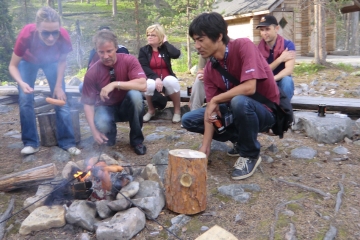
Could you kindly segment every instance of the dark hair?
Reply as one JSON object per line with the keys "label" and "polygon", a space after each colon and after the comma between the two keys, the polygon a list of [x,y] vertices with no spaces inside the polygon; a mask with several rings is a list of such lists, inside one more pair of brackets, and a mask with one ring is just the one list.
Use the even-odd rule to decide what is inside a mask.
{"label": "dark hair", "polygon": [[223,18],[220,14],[215,12],[210,12],[212,13],[203,13],[197,16],[191,23],[189,27],[189,36],[193,38],[194,35],[202,36],[206,36],[205,35],[209,38],[214,42],[219,38],[220,34],[222,34],[223,35],[222,42],[226,45],[229,41],[230,40],[227,34],[228,34],[227,29],[227,24]]}

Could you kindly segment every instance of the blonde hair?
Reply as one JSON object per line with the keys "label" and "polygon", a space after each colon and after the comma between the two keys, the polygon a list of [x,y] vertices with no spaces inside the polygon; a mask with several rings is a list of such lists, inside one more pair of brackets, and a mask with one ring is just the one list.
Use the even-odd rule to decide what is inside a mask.
{"label": "blonde hair", "polygon": [[116,50],[118,47],[117,36],[111,31],[107,29],[103,29],[103,30],[98,31],[94,37],[93,38],[93,43],[96,50],[97,50],[97,46],[100,46],[106,42],[111,42],[115,45],[114,46]]}
{"label": "blonde hair", "polygon": [[159,24],[155,24],[150,26],[146,29],[146,35],[147,35],[152,32],[155,32],[159,39],[159,45],[160,47],[163,43],[163,42],[165,35],[165,31],[163,27]]}
{"label": "blonde hair", "polygon": [[52,8],[48,6],[44,6],[37,11],[35,21],[36,25],[38,26],[43,22],[58,22],[60,26],[61,25],[60,18],[59,14],[53,9]]}

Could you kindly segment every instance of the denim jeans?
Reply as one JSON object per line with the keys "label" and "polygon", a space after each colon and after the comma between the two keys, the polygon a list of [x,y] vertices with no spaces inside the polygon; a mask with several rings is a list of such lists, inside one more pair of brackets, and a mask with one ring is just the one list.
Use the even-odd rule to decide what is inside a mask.
{"label": "denim jeans", "polygon": [[[20,87],[18,87],[19,93],[19,102],[20,118],[22,135],[22,139],[24,146],[30,146],[35,148],[39,147],[39,138],[37,130],[36,118],[34,108],[34,94],[25,94]],[[68,104],[61,107],[55,105],[56,117],[56,136],[59,147],[65,150],[76,145],[75,142],[74,133],[72,124],[71,115]],[[39,69],[42,69],[48,81],[50,88],[51,94],[53,94],[57,78],[57,63],[35,64],[22,60],[21,60],[18,67],[23,81],[27,83],[30,87],[34,88],[36,77]],[[65,93],[65,83],[63,80],[62,87]]]}
{"label": "denim jeans", "polygon": [[282,89],[288,98],[290,100],[291,100],[294,94],[294,84],[293,80],[291,76],[285,76],[285,77],[278,81],[277,82],[278,87]]}
{"label": "denim jeans", "polygon": [[108,139],[108,144],[115,144],[117,131],[116,122],[129,122],[130,128],[130,145],[134,147],[138,145],[143,143],[144,137],[142,132],[144,109],[143,98],[141,93],[135,90],[131,90],[127,92],[126,96],[120,104],[111,106],[99,106],[95,108],[95,114],[94,121],[96,126],[99,131],[105,134]]}
{"label": "denim jeans", "polygon": [[[243,157],[258,158],[260,151],[260,144],[257,139],[258,132],[264,132],[271,128],[275,123],[275,115],[260,103],[246,96],[238,95],[231,100],[230,106],[233,116],[234,122],[226,128],[226,132],[222,134],[214,133],[213,139],[224,142],[226,141],[237,142],[239,154]],[[205,108],[201,108],[188,112],[182,116],[182,126],[189,131],[204,134],[204,118]],[[225,104],[220,104],[220,110],[223,117],[228,110],[228,106]]]}

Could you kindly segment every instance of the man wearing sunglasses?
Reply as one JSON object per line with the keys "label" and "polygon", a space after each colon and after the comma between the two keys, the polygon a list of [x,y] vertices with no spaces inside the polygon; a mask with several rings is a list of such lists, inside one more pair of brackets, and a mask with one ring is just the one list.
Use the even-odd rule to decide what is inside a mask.
{"label": "man wearing sunglasses", "polygon": [[84,110],[86,118],[92,132],[94,140],[99,144],[105,144],[109,146],[115,145],[117,132],[116,122],[129,122],[130,128],[130,144],[137,155],[144,155],[146,152],[146,148],[143,144],[144,138],[142,131],[144,110],[143,99],[142,95],[140,91],[146,91],[147,87],[146,80],[146,76],[139,62],[134,56],[126,54],[116,53],[118,47],[117,38],[114,33],[108,30],[101,30],[94,36],[93,40],[96,51],[99,56],[100,60],[90,67],[85,75],[81,101],[84,105]]}
{"label": "man wearing sunglasses", "polygon": [[[18,84],[19,94],[19,104],[22,139],[24,147],[20,152],[24,155],[32,154],[39,151],[39,139],[34,108],[34,86],[38,71],[41,67],[45,75],[51,91],[52,97],[66,101],[64,74],[66,66],[66,56],[72,49],[70,38],[66,30],[60,26],[60,18],[56,11],[49,7],[43,7],[36,13],[36,23],[26,25],[20,32],[17,38],[11,60],[9,66],[9,71],[11,75]],[[75,147],[75,139],[69,107],[66,103],[63,107],[56,106],[56,136],[59,147],[74,155],[78,155],[82,152]]]}

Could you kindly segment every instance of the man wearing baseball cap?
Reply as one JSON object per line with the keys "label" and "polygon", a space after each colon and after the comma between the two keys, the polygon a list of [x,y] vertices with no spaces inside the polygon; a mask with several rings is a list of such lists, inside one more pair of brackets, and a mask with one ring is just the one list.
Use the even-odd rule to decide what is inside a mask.
{"label": "man wearing baseball cap", "polygon": [[266,15],[261,18],[260,22],[256,28],[260,30],[260,32],[262,39],[258,46],[261,53],[267,61],[271,68],[273,72],[275,80],[280,88],[286,93],[287,97],[291,100],[294,93],[294,83],[291,75],[293,72],[295,61],[295,46],[293,42],[284,38],[278,34],[280,27],[275,17],[270,15]]}

